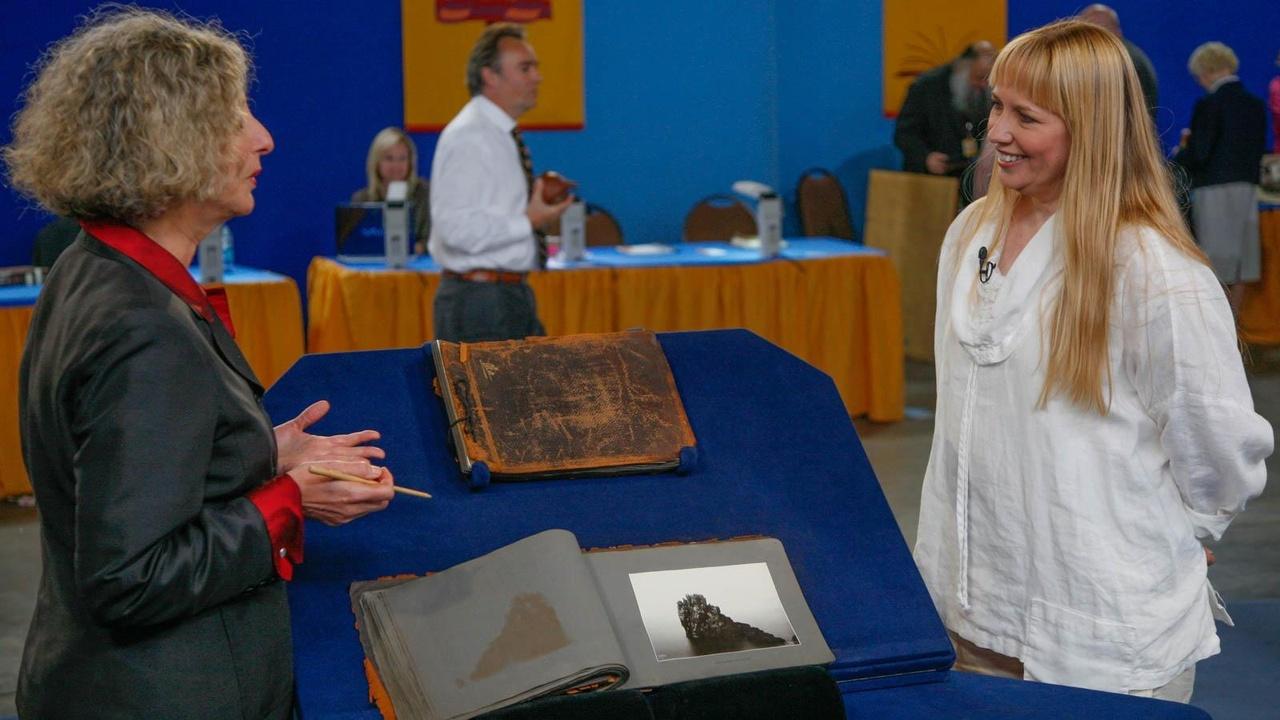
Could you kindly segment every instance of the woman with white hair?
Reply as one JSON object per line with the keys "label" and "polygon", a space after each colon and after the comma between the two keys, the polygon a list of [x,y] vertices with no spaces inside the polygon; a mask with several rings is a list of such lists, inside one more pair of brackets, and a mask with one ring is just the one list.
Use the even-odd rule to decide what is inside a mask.
{"label": "woman with white hair", "polygon": [[1237,75],[1238,60],[1231,48],[1219,42],[1208,42],[1197,47],[1188,60],[1188,69],[1207,93],[1194,106],[1190,128],[1184,130],[1173,160],[1189,171],[1191,182],[1192,223],[1195,237],[1222,284],[1226,287],[1233,312],[1238,310],[1243,297],[1244,284],[1258,281],[1261,276],[1261,256],[1256,188],[1260,175],[1260,164],[1266,141],[1266,111],[1262,100],[1247,91]]}
{"label": "woman with white hair", "polygon": [[991,71],[993,102],[987,132],[997,163],[989,193],[960,214],[946,235],[940,258],[935,346],[938,403],[934,437],[923,491],[915,559],[957,649],[957,669],[1184,701],[1191,696],[1196,662],[1219,652],[1213,616],[1222,610],[1205,574],[1209,556],[1199,538],[1218,538],[1266,481],[1265,458],[1272,452],[1273,430],[1254,410],[1236,342],[1234,322],[1220,286],[1185,228],[1131,59],[1114,35],[1087,23],[1066,20],[1018,36],[1001,51]]}

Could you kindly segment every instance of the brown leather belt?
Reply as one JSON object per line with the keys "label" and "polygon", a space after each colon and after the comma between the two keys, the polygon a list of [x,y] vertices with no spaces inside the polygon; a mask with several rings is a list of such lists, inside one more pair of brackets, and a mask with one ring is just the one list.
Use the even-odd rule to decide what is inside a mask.
{"label": "brown leather belt", "polygon": [[512,272],[508,271],[479,269],[461,273],[448,270],[443,270],[443,277],[470,282],[506,284],[519,284],[525,281],[526,273]]}

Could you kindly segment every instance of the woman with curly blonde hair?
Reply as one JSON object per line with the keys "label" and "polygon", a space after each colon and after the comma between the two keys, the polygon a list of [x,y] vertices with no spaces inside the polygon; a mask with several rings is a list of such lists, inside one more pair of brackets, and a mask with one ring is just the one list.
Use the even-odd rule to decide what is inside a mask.
{"label": "woman with curly blonde hair", "polygon": [[406,132],[397,127],[386,127],[377,133],[370,145],[366,160],[367,185],[354,192],[351,198],[352,202],[381,202],[386,199],[388,183],[400,180],[408,184],[408,199],[412,205],[413,233],[415,240],[415,252],[421,254],[426,252],[426,246],[430,233],[430,197],[429,184],[417,175],[418,161],[416,145]]}
{"label": "woman with curly blonde hair", "polygon": [[[365,443],[378,437],[373,430],[326,438],[305,431],[328,410],[322,401],[274,430],[261,405],[262,387],[236,347],[224,297],[197,286],[187,269],[200,240],[221,222],[253,211],[256,182],[274,141],[247,106],[248,56],[234,37],[214,24],[200,24],[153,12],[127,9],[100,14],[46,52],[14,123],[13,142],[3,150],[10,183],[52,212],[78,220],[84,230],[51,271],[36,305],[20,371],[20,425],[25,459],[40,510],[43,575],[23,655],[17,692],[18,712],[29,718],[289,718],[292,706],[291,633],[283,583],[302,559],[302,516],[339,524],[387,505],[391,475],[369,463],[383,452]],[[309,471],[315,461],[380,482],[373,486],[327,480]]]}
{"label": "woman with curly blonde hair", "polygon": [[947,232],[940,262],[935,343],[939,408],[922,498],[916,561],[956,645],[958,668],[1054,683],[1188,701],[1196,662],[1219,652],[1214,617],[1225,613],[1205,574],[1210,556],[1198,538],[1218,538],[1247,501],[1262,491],[1274,437],[1268,423],[1254,412],[1226,297],[1180,218],[1170,173],[1157,144],[1134,67],[1116,37],[1092,25],[1067,20],[1014,38],[999,55],[992,70],[993,102],[986,136],[997,154],[989,195],[966,209]]}

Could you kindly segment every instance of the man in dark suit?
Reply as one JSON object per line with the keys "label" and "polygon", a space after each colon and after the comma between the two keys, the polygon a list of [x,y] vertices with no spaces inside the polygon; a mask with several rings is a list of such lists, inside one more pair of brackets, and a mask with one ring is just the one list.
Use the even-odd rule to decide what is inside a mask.
{"label": "man in dark suit", "polygon": [[987,78],[995,57],[994,47],[988,41],[978,41],[967,47],[961,55],[950,63],[924,72],[911,85],[898,117],[893,140],[904,156],[904,171],[959,177],[978,154],[981,129],[987,117],[990,101]]}
{"label": "man in dark suit", "polygon": [[1194,105],[1190,129],[1183,129],[1180,146],[1172,159],[1188,171],[1191,177],[1193,228],[1196,240],[1208,257],[1219,279],[1227,288],[1233,309],[1238,309],[1243,293],[1243,284],[1257,281],[1262,273],[1256,191],[1266,139],[1266,111],[1263,101],[1246,90],[1236,74],[1238,60],[1230,48],[1218,42],[1208,42],[1196,48],[1188,63],[1188,68],[1208,93]]}

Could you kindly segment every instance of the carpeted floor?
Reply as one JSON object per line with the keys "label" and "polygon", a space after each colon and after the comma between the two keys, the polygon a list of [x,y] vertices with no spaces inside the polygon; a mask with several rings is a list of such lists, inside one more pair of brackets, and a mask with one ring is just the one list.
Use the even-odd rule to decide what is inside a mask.
{"label": "carpeted floor", "polygon": [[1280,717],[1280,600],[1258,600],[1230,603],[1228,609],[1235,623],[1235,628],[1217,625],[1222,647],[1221,654],[1200,663],[1197,668],[1196,687],[1192,703],[1210,713],[1215,720],[1274,720]]}

